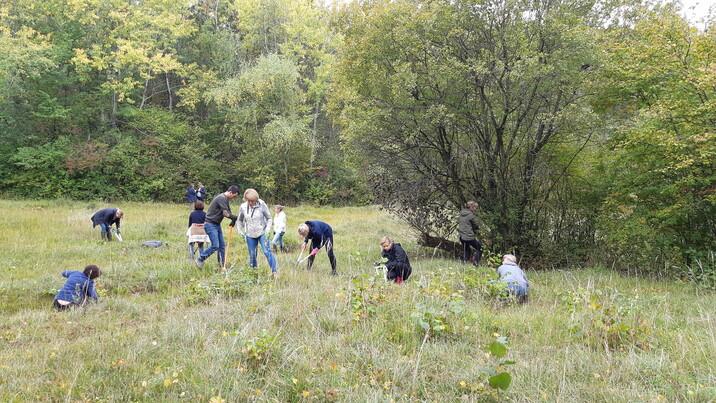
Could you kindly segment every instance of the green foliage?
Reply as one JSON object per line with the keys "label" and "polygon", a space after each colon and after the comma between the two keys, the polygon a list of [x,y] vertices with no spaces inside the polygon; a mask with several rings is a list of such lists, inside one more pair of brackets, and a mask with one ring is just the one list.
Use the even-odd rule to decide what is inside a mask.
{"label": "green foliage", "polygon": [[364,274],[351,278],[351,284],[352,286],[348,297],[353,321],[358,322],[366,319],[372,316],[376,313],[376,306],[384,301],[385,297],[384,293],[386,285],[382,278],[375,276],[371,276]]}
{"label": "green foliage", "polygon": [[609,62],[604,69],[598,106],[617,116],[620,126],[608,143],[609,151],[602,155],[599,172],[606,186],[606,194],[599,220],[599,227],[609,263],[638,273],[661,274],[688,277],[688,268],[703,260],[716,248],[716,199],[713,186],[716,181],[716,136],[713,131],[716,105],[712,100],[715,95],[716,71],[705,67],[716,63],[716,43],[713,31],[701,32],[692,27],[673,9],[667,7],[656,11],[644,10],[644,16],[634,26],[615,30],[604,36],[606,54]]}
{"label": "green foliage", "polygon": [[269,333],[266,329],[262,329],[261,333],[257,336],[245,341],[241,352],[246,362],[253,368],[262,368],[266,366],[275,358],[278,339],[278,335]]}
{"label": "green foliage", "polygon": [[211,303],[218,299],[231,299],[240,297],[246,295],[256,283],[256,276],[253,269],[245,268],[241,270],[235,270],[228,273],[216,273],[207,278],[199,279],[193,279],[184,287],[184,299],[187,305],[206,304]]}
{"label": "green foliage", "polygon": [[608,351],[616,350],[623,351],[630,348],[649,349],[651,345],[650,337],[653,324],[647,322],[644,318],[638,295],[627,297],[618,292],[579,288],[575,291],[568,291],[562,294],[560,298],[570,314],[571,332],[586,344],[594,348],[602,348]]}

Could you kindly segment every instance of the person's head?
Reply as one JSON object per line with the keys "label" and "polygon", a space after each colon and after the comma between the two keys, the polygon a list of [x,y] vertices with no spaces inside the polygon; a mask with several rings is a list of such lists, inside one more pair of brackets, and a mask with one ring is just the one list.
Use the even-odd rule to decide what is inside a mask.
{"label": "person's head", "polygon": [[116,214],[115,212],[115,217],[120,219],[123,218],[124,213],[123,212],[121,209],[117,209]]}
{"label": "person's head", "polygon": [[244,201],[245,201],[249,204],[248,205],[252,207],[256,205],[259,199],[259,195],[257,191],[256,190],[252,188],[248,188],[244,193],[244,197],[243,195]]}
{"label": "person's head", "polygon": [[235,185],[230,185],[225,193],[225,196],[230,200],[231,200],[237,197],[239,192],[239,187]]}
{"label": "person's head", "polygon": [[394,243],[394,242],[390,237],[386,236],[385,236],[381,239],[380,244],[383,250],[387,252],[388,251],[391,249]]}
{"label": "person's head", "polygon": [[298,233],[301,237],[305,238],[309,233],[309,228],[307,224],[303,223],[298,226]]}
{"label": "person's head", "polygon": [[466,208],[473,212],[475,212],[476,211],[478,206],[477,202],[471,200],[466,203]]}
{"label": "person's head", "polygon": [[503,256],[502,264],[516,265],[517,264],[517,260],[515,256],[511,254],[507,254]]}
{"label": "person's head", "polygon": [[194,203],[194,209],[197,210],[204,210],[204,203],[202,201],[198,200]]}
{"label": "person's head", "polygon": [[284,206],[280,205],[275,205],[275,212],[278,213],[282,212],[284,210]]}
{"label": "person's head", "polygon": [[83,272],[88,278],[93,279],[97,278],[101,275],[101,271],[99,267],[95,265],[90,265],[86,266]]}

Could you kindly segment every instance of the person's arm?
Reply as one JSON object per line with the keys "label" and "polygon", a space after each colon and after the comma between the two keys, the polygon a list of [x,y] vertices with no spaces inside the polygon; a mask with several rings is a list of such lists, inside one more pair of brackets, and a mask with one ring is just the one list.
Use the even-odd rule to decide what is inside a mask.
{"label": "person's arm", "polygon": [[272,228],[273,224],[273,220],[270,212],[267,205],[263,203],[262,208],[262,212],[265,218],[266,223],[264,227],[263,233],[268,234]]}
{"label": "person's arm", "polygon": [[192,215],[190,214],[188,221],[188,227],[191,227],[192,223]]}
{"label": "person's arm", "polygon": [[61,273],[61,274],[64,278],[68,278],[72,272],[73,271],[66,270]]}
{"label": "person's arm", "polygon": [[221,206],[222,208],[222,213],[225,218],[229,218],[232,222],[228,226],[234,227],[236,223],[238,217],[237,216],[232,214],[230,207],[230,203],[228,199],[225,199],[226,203],[225,205]]}
{"label": "person's arm", "polygon": [[87,294],[88,292],[88,297],[91,298],[96,302],[98,301],[98,296],[96,292],[96,287],[95,289],[94,281],[90,280],[89,281],[88,287]]}
{"label": "person's arm", "polygon": [[245,216],[243,205],[239,207],[239,213],[238,218],[239,228],[238,226],[239,233],[243,234],[244,233],[243,229],[245,228],[246,214]]}

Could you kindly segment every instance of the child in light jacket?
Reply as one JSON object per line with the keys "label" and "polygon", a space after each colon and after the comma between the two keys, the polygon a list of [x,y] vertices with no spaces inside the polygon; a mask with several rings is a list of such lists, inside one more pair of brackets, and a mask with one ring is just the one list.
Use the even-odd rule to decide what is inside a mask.
{"label": "child in light jacket", "polygon": [[287,218],[284,210],[284,206],[280,205],[275,205],[275,216],[273,222],[274,237],[272,241],[274,248],[280,251],[284,251],[283,237],[285,233],[287,224]]}

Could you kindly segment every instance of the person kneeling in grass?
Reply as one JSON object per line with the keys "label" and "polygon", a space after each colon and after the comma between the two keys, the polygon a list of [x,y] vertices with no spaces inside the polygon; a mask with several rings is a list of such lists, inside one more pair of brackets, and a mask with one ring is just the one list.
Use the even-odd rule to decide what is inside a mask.
{"label": "person kneeling in grass", "polygon": [[390,237],[384,236],[381,241],[380,244],[382,248],[382,257],[388,260],[385,265],[387,270],[387,280],[391,280],[398,284],[399,284],[408,279],[412,271],[408,257],[406,253],[399,243],[395,243]]}
{"label": "person kneeling in grass", "polygon": [[101,236],[103,240],[112,241],[112,234],[111,227],[114,223],[116,230],[115,234],[118,240],[123,241],[120,232],[120,221],[123,217],[123,211],[117,208],[106,208],[96,212],[91,218],[93,228],[99,225],[101,230]]}
{"label": "person kneeling in grass", "polygon": [[510,294],[516,297],[517,301],[521,303],[527,302],[529,285],[524,272],[517,264],[516,256],[509,254],[503,256],[503,260],[502,265],[497,268],[497,272],[500,277],[500,281],[507,283],[507,288]]}
{"label": "person kneeling in grass", "polygon": [[90,297],[95,303],[98,299],[94,283],[94,279],[98,278],[101,274],[99,267],[95,265],[87,265],[83,272],[75,271],[63,271],[61,275],[67,279],[62,289],[60,289],[54,299],[53,306],[58,310],[64,310],[72,307],[85,305]]}

